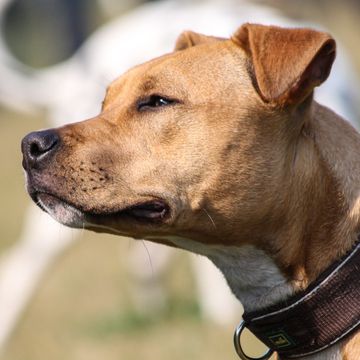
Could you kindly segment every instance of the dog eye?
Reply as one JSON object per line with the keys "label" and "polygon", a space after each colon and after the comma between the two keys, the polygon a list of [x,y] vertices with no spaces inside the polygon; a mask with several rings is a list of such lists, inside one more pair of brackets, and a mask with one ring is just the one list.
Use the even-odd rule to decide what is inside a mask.
{"label": "dog eye", "polygon": [[165,106],[170,105],[176,102],[175,100],[171,99],[158,95],[152,95],[148,97],[137,102],[137,110],[139,111],[143,111],[147,109],[150,109],[157,108]]}

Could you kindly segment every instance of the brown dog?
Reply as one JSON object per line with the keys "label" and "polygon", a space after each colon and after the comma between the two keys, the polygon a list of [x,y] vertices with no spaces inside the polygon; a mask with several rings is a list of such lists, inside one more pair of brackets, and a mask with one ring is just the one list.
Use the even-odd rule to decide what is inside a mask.
{"label": "brown dog", "polygon": [[[56,129],[32,133],[25,137],[22,144],[28,191],[35,202],[57,220],[65,225],[147,239],[186,249],[208,256],[222,271],[234,293],[242,302],[246,311],[262,309],[305,289],[327,266],[346,253],[356,241],[359,230],[360,137],[354,129],[330,110],[312,100],[313,89],[327,79],[335,56],[335,42],[328,34],[306,29],[291,29],[245,24],[229,39],[220,39],[185,31],[179,38],[174,52],[134,68],[112,83],[108,89],[101,114],[95,118]],[[306,359],[360,359],[359,334]]]}

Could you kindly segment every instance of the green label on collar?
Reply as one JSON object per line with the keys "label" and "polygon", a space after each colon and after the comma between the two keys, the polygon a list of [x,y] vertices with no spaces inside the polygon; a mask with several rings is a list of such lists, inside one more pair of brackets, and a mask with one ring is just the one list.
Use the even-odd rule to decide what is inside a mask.
{"label": "green label on collar", "polygon": [[285,332],[281,330],[281,331],[271,333],[266,335],[271,344],[273,344],[274,348],[279,349],[280,349],[295,345],[294,344],[294,343],[291,339]]}

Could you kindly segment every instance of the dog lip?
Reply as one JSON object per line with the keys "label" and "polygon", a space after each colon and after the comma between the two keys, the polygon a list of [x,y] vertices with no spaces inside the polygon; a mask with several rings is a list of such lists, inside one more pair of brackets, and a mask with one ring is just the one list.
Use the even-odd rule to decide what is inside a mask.
{"label": "dog lip", "polygon": [[163,200],[158,198],[151,200],[141,201],[137,203],[125,206],[125,207],[119,210],[113,211],[84,211],[85,215],[92,219],[103,219],[110,218],[115,219],[121,217],[125,217],[133,219],[138,222],[147,223],[160,223],[166,221],[170,216],[170,206]]}
{"label": "dog lip", "polygon": [[83,226],[85,220],[85,216],[83,212],[72,205],[63,200],[56,196],[45,192],[38,192],[34,191],[29,194],[35,202],[42,210],[46,212],[54,218],[59,222],[63,224],[71,227],[78,228]]}
{"label": "dog lip", "polygon": [[169,216],[170,212],[170,208],[168,204],[163,200],[155,199],[130,206],[118,212],[119,215],[124,214],[129,215],[140,220],[151,221],[155,222],[156,221],[163,221]]}
{"label": "dog lip", "polygon": [[[136,220],[139,222],[158,223],[163,222],[170,217],[170,206],[164,200],[157,198],[156,199],[143,201],[138,203],[126,206],[119,210],[102,211],[100,210],[87,210],[72,203],[55,194],[44,191],[38,191],[34,190],[29,193],[34,202],[44,211],[52,215],[52,211],[46,203],[50,203],[52,209],[56,206],[60,206],[69,211],[74,213],[77,218],[81,218],[87,222],[86,219],[92,223],[94,219],[96,223],[100,220],[108,218],[128,217]],[[63,223],[62,219],[56,219]],[[73,225],[65,223],[65,225]]]}

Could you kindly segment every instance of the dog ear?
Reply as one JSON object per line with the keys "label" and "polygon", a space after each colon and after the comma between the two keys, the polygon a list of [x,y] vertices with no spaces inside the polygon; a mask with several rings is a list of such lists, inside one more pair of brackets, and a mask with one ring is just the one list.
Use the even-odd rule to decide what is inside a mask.
{"label": "dog ear", "polygon": [[177,39],[174,50],[177,51],[184,50],[190,47],[191,47],[202,44],[216,42],[225,40],[225,39],[217,37],[209,36],[201,34],[191,31],[183,31],[185,32],[181,33]]}
{"label": "dog ear", "polygon": [[333,38],[325,33],[309,29],[289,29],[272,26],[265,26],[253,24],[243,24],[233,36],[232,40],[244,49],[251,60],[252,75],[258,92],[264,101],[281,105],[289,104],[298,104],[304,101],[312,92],[314,88],[326,80],[330,72],[336,53],[336,44]]}

